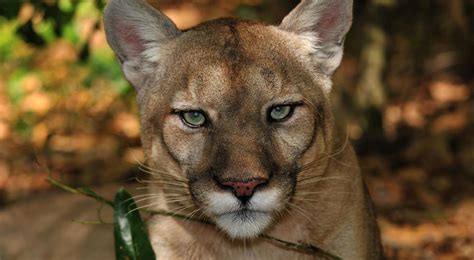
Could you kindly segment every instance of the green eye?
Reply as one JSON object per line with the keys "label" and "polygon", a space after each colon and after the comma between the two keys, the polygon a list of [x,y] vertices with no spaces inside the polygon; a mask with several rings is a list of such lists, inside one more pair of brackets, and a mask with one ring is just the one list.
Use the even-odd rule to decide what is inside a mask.
{"label": "green eye", "polygon": [[282,121],[288,118],[292,115],[293,110],[293,106],[289,105],[281,105],[279,106],[274,106],[271,110],[269,114],[269,116],[270,120],[275,121]]}
{"label": "green eye", "polygon": [[185,112],[182,112],[180,115],[184,123],[191,127],[195,127],[194,128],[203,126],[206,122],[206,117],[202,112],[198,111],[189,111]]}

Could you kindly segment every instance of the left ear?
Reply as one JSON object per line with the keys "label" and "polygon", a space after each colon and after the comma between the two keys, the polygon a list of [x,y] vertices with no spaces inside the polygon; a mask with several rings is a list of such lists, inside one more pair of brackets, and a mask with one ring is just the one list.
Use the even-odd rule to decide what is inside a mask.
{"label": "left ear", "polygon": [[167,17],[159,11],[155,9],[144,0],[109,0],[104,12],[104,22],[106,37],[109,44],[114,51],[121,65],[123,73],[128,81],[134,86],[137,91],[141,91],[143,82],[149,75],[149,70],[157,66],[153,64],[160,61],[160,55],[167,44],[179,36],[181,32],[177,29],[174,23]]}
{"label": "left ear", "polygon": [[351,26],[352,22],[352,10],[353,0],[303,0],[300,4],[284,18],[279,28],[283,30],[295,33],[302,36],[305,41],[309,41],[313,47],[314,53],[310,53],[315,60],[315,65],[320,67],[325,74],[331,76],[340,65],[343,53],[343,45],[345,37]]}

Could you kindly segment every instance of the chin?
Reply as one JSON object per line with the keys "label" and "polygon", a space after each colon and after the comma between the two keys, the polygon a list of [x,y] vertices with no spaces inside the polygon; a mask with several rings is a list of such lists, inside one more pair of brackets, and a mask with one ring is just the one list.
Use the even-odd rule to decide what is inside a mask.
{"label": "chin", "polygon": [[281,191],[275,188],[263,191],[257,191],[247,203],[243,204],[231,193],[227,192],[211,192],[207,194],[206,209],[207,214],[221,230],[225,232],[231,239],[252,239],[257,237],[266,231],[266,230],[272,223],[274,215],[280,210],[282,206]]}
{"label": "chin", "polygon": [[272,217],[271,213],[267,212],[248,210],[239,210],[239,211],[227,213],[222,215],[218,216],[215,220],[216,225],[227,234],[230,238],[235,239],[252,239],[257,237],[262,234],[265,230],[272,222]]}

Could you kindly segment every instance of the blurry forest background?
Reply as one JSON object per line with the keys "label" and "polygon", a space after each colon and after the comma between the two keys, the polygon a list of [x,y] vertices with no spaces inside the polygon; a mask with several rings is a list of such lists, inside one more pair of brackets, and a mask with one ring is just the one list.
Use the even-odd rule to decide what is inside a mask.
{"label": "blurry forest background", "polygon": [[[348,122],[348,134],[359,154],[360,162],[377,209],[387,255],[394,259],[473,259],[474,249],[474,0],[355,0],[354,25],[347,38],[345,57],[335,76],[334,99],[340,119]],[[106,0],[34,0],[28,1],[0,0],[0,211],[39,192],[52,189],[45,180],[50,171],[57,179],[72,185],[89,186],[129,180],[138,174],[137,162],[142,160],[139,136],[140,130],[132,87],[123,79],[120,69],[104,37],[101,15]],[[151,0],[152,5],[160,8],[181,28],[191,27],[202,21],[223,16],[236,16],[277,24],[299,1],[257,0]]]}

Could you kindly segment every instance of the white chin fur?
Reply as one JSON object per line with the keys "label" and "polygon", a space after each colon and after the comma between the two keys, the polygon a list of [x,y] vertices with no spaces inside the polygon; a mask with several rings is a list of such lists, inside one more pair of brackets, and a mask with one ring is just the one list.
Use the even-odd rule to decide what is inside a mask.
{"label": "white chin fur", "polygon": [[245,212],[241,212],[229,213],[224,215],[218,216],[215,220],[217,226],[227,233],[231,238],[242,239],[249,239],[254,238],[261,234],[267,227],[271,222],[271,214],[265,212],[247,211]]}
{"label": "white chin fur", "polygon": [[272,220],[272,212],[278,211],[281,207],[280,198],[281,195],[279,189],[269,189],[271,190],[258,191],[254,194],[247,205],[243,207],[237,198],[231,192],[212,192],[207,195],[207,207],[206,211],[213,217],[218,227],[224,231],[232,238],[236,238],[245,239],[254,238],[261,234],[270,224]]}

